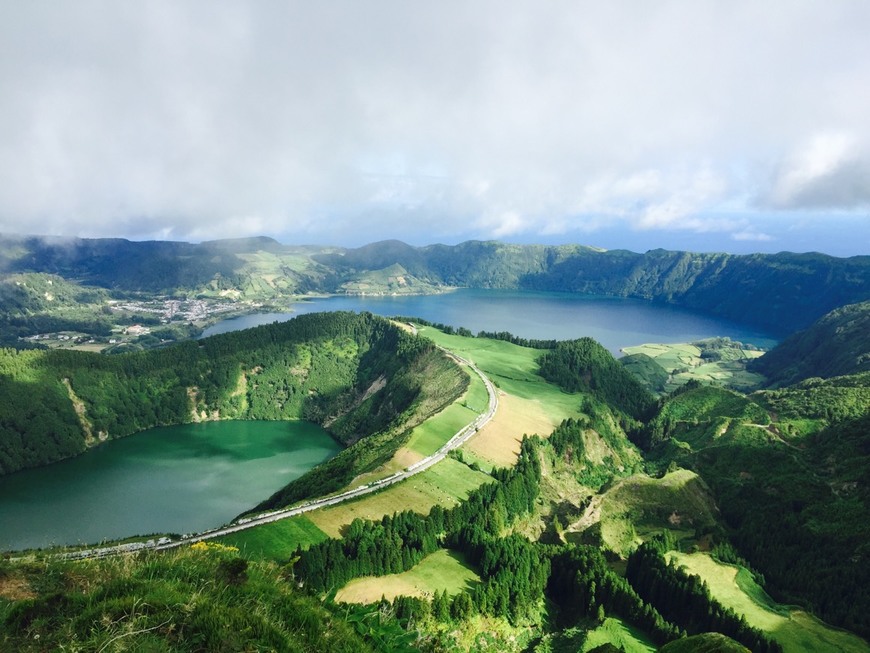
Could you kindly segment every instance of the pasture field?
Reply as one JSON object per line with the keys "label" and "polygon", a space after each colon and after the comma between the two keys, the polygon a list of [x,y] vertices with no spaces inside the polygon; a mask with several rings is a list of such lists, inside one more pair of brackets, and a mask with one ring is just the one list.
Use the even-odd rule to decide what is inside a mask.
{"label": "pasture field", "polygon": [[499,408],[494,418],[466,443],[462,446],[462,452],[472,454],[467,457],[469,461],[480,459],[490,464],[483,467],[503,467],[515,465],[523,435],[532,435],[536,434],[547,437],[561,421],[556,414],[547,411],[546,405],[539,401],[506,394],[499,392]]}
{"label": "pasture field", "polygon": [[626,653],[654,653],[657,649],[644,634],[617,618],[607,617],[599,627],[589,632],[580,650],[584,653],[608,643],[620,648]]}
{"label": "pasture field", "polygon": [[384,478],[405,469],[414,463],[434,453],[461,429],[486,410],[488,397],[485,386],[477,374],[470,372],[470,384],[465,394],[452,404],[413,429],[406,445],[400,448],[390,460],[376,469],[356,477],[347,487],[354,487]]}
{"label": "pasture field", "polygon": [[451,458],[447,458],[431,468],[405,481],[388,487],[382,491],[354,500],[308,513],[308,518],[321,530],[331,537],[338,537],[343,527],[350,524],[356,518],[375,520],[384,516],[410,509],[426,515],[434,504],[450,508],[467,499],[469,493],[484,483],[492,481],[492,477],[487,474],[470,469],[467,465]]}
{"label": "pasture field", "polygon": [[834,628],[803,611],[778,604],[769,597],[746,570],[734,565],[720,563],[705,553],[688,554],[669,552],[667,556],[690,573],[700,576],[708,585],[713,597],[739,614],[743,614],[749,623],[774,637],[783,647],[785,653],[827,653],[831,651],[839,651],[845,653],[869,653],[870,647],[867,642],[853,634]]}
{"label": "pasture field", "polygon": [[272,560],[281,560],[289,558],[297,547],[307,548],[312,545],[328,539],[327,534],[322,531],[304,515],[297,516],[258,526],[220,537],[214,540],[224,545],[237,547],[246,558]]}
{"label": "pasture field", "polygon": [[670,375],[664,388],[664,392],[670,392],[693,379],[708,383],[713,383],[743,391],[749,391],[758,387],[764,382],[764,377],[746,370],[746,362],[763,355],[762,351],[735,348],[718,349],[721,360],[708,360],[702,357],[703,349],[694,343],[681,343],[679,344],[646,344],[623,348],[623,352],[627,355],[642,353],[649,356]]}
{"label": "pasture field", "polygon": [[523,347],[504,341],[485,338],[472,338],[454,335],[447,335],[432,327],[419,327],[419,333],[431,339],[439,345],[475,363],[493,382],[500,390],[515,397],[539,402],[557,424],[564,419],[578,414],[579,395],[567,393],[554,384],[548,382],[539,375],[537,359],[542,354],[541,350]]}
{"label": "pasture field", "polygon": [[413,429],[406,448],[425,457],[433,454],[455,434],[479,415],[486,411],[488,403],[488,397],[484,383],[477,374],[469,371],[470,381],[469,387],[463,397],[434,416]]}
{"label": "pasture field", "polygon": [[338,591],[335,598],[336,602],[368,604],[377,602],[383,597],[391,601],[398,596],[410,596],[422,598],[431,598],[434,593],[444,591],[452,596],[480,582],[480,578],[468,564],[462,554],[443,549],[428,556],[415,566],[406,572],[377,577],[370,576],[354,579]]}

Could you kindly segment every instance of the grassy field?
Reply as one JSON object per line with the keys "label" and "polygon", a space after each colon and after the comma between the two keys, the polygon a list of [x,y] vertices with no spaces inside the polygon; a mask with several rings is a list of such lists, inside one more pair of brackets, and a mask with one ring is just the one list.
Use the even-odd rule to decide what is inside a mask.
{"label": "grassy field", "polygon": [[[578,415],[579,396],[565,393],[556,386],[545,381],[536,373],[539,351],[496,340],[448,336],[433,328],[421,328],[422,334],[448,349],[475,362],[500,388],[500,405],[495,418],[462,448],[466,462],[478,462],[482,469],[514,464],[522,436],[535,433],[546,436],[566,417]],[[304,546],[328,536],[340,536],[342,528],[358,517],[372,519],[411,508],[425,515],[434,504],[450,507],[467,498],[469,492],[492,478],[487,474],[475,471],[459,461],[448,458],[426,471],[404,482],[358,500],[308,513],[302,517],[261,526],[227,537],[226,542],[247,551],[249,555],[278,559],[285,558],[299,545]],[[408,443],[384,466],[353,481],[353,486],[387,476],[434,452],[455,433],[487,407],[486,388],[476,374],[471,374],[471,383],[465,395],[445,410],[414,429]]]}
{"label": "grassy field", "polygon": [[450,439],[453,435],[467,425],[478,415],[486,410],[488,403],[488,397],[484,383],[477,374],[470,373],[470,385],[464,396],[459,400],[413,430],[406,447],[424,457],[433,454]]}
{"label": "grassy field", "polygon": [[590,631],[583,644],[581,651],[585,653],[596,647],[609,643],[620,648],[626,653],[654,653],[657,649],[644,635],[619,619],[609,617],[595,630]]}
{"label": "grassy field", "polygon": [[322,531],[304,515],[300,515],[241,531],[221,537],[215,540],[225,545],[237,547],[244,556],[249,558],[278,560],[285,559],[290,556],[298,545],[304,548],[322,541],[328,539],[327,535]]}
{"label": "grassy field", "polygon": [[785,653],[824,653],[835,651],[846,653],[867,653],[870,649],[868,643],[855,635],[831,627],[805,612],[777,604],[756,584],[749,573],[735,566],[719,563],[705,553],[685,554],[672,552],[667,555],[690,573],[699,575],[708,585],[713,596],[724,605],[745,616],[749,623],[774,637],[783,647]]}
{"label": "grassy field", "polygon": [[365,577],[354,579],[337,593],[335,599],[338,602],[367,604],[376,602],[383,597],[391,601],[398,596],[413,596],[423,598],[429,598],[436,592],[446,591],[450,596],[481,582],[480,578],[468,564],[460,553],[442,549],[428,556],[407,572],[377,577]]}
{"label": "grassy field", "polygon": [[379,519],[384,515],[411,509],[426,515],[434,504],[451,507],[466,499],[470,491],[493,479],[487,474],[471,470],[468,466],[449,457],[433,467],[401,483],[391,486],[380,492],[355,500],[308,513],[309,519],[327,535],[334,537],[341,535],[341,529],[356,518]]}
{"label": "grassy field", "polygon": [[714,525],[717,519],[715,505],[706,488],[695,473],[687,470],[677,470],[660,479],[653,478],[643,475],[634,475],[619,481],[605,493],[594,498],[579,521],[569,526],[566,533],[566,540],[582,542],[589,540],[589,534],[584,534],[584,530],[597,523],[597,534],[605,545],[625,556],[639,542],[667,528],[678,538],[691,537],[697,527],[703,529]]}
{"label": "grassy field", "polygon": [[648,355],[670,375],[664,389],[668,393],[693,379],[705,382],[721,385],[743,391],[755,389],[764,382],[764,376],[746,371],[746,362],[763,355],[761,351],[734,348],[723,350],[721,360],[709,361],[702,358],[702,348],[692,342],[680,344],[647,344],[625,348],[621,350],[627,355],[642,353]]}
{"label": "grassy field", "polygon": [[546,382],[537,372],[538,368],[537,359],[542,354],[540,350],[515,345],[505,341],[482,338],[471,338],[453,335],[447,335],[431,327],[420,327],[419,332],[449,350],[472,361],[504,392],[523,399],[538,401],[545,405],[548,411],[555,412],[558,420],[577,414],[578,395],[565,393],[556,385]]}

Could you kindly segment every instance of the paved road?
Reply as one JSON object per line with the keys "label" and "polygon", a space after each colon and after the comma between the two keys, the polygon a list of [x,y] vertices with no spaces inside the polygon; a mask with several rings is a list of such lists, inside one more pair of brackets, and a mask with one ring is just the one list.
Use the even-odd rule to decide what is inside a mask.
{"label": "paved road", "polygon": [[61,554],[63,558],[73,559],[101,557],[144,550],[164,550],[221,536],[337,504],[372,493],[421,473],[444,459],[450,452],[463,444],[493,418],[498,408],[497,390],[487,376],[470,361],[461,357],[446,349],[438,347],[444,352],[459,363],[467,366],[481,378],[485,385],[488,395],[488,406],[486,411],[456,433],[435,453],[388,477],[351,489],[340,494],[312,500],[290,508],[265,513],[249,518],[243,518],[230,525],[174,540],[167,537],[106,547],[100,547]]}
{"label": "paved road", "polygon": [[[444,459],[450,451],[459,447],[464,443],[493,418],[498,408],[498,397],[495,387],[485,374],[471,362],[456,355],[442,348],[444,352],[458,362],[467,366],[481,378],[485,385],[489,397],[487,410],[454,435],[435,453],[386,478],[357,487],[339,494],[309,501],[294,507],[261,514],[255,517],[241,519],[230,525],[168,542],[166,537],[150,543],[137,543],[135,550],[146,548],[162,550],[221,536],[268,523],[295,516],[314,510],[334,505],[372,493],[409,478],[424,471]],[[89,555],[106,555],[121,552],[117,547],[109,547],[102,554],[93,549]]]}

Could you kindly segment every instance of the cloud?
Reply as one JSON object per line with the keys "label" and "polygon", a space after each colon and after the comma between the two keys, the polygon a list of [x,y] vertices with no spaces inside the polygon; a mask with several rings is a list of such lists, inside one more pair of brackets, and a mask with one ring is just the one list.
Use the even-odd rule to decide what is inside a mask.
{"label": "cloud", "polygon": [[731,234],[731,238],[737,241],[742,241],[765,242],[772,241],[773,237],[765,233],[757,231],[753,227],[748,227],[740,231],[738,231]]}
{"label": "cloud", "polygon": [[758,210],[783,214],[812,207],[852,213],[868,205],[870,170],[870,44],[863,29],[870,21],[870,4],[857,0],[826,4],[804,1],[757,3],[747,1],[562,3],[500,2],[411,4],[388,0],[359,3],[239,3],[228,0],[132,3],[85,0],[73,3],[6,3],[0,18],[0,231],[193,239],[266,233],[285,240],[361,244],[376,235],[422,242],[470,237],[574,237],[615,228],[648,232],[743,233]]}
{"label": "cloud", "polygon": [[850,209],[870,206],[870,148],[862,147],[855,135],[842,132],[823,132],[814,135],[808,143],[799,148],[784,162],[776,177],[766,201],[775,208],[817,208]]}

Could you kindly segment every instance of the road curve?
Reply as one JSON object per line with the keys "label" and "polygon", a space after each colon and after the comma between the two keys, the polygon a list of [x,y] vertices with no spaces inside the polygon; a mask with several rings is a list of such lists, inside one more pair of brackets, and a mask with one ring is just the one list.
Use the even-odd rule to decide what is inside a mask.
{"label": "road curve", "polygon": [[[486,387],[489,399],[487,410],[455,434],[440,448],[433,454],[388,477],[348,490],[340,494],[308,501],[294,507],[261,514],[255,517],[243,518],[230,525],[170,541],[166,537],[147,543],[136,543],[134,550],[148,549],[163,550],[222,536],[264,524],[295,516],[364,496],[405,480],[433,466],[442,460],[453,450],[462,445],[493,418],[498,408],[498,396],[494,385],[484,373],[473,363],[443,348],[438,348],[459,363],[467,366],[479,376]],[[77,552],[66,555],[77,557],[88,557],[125,552],[117,547],[107,547],[86,552]],[[127,548],[132,545],[120,545]]]}

